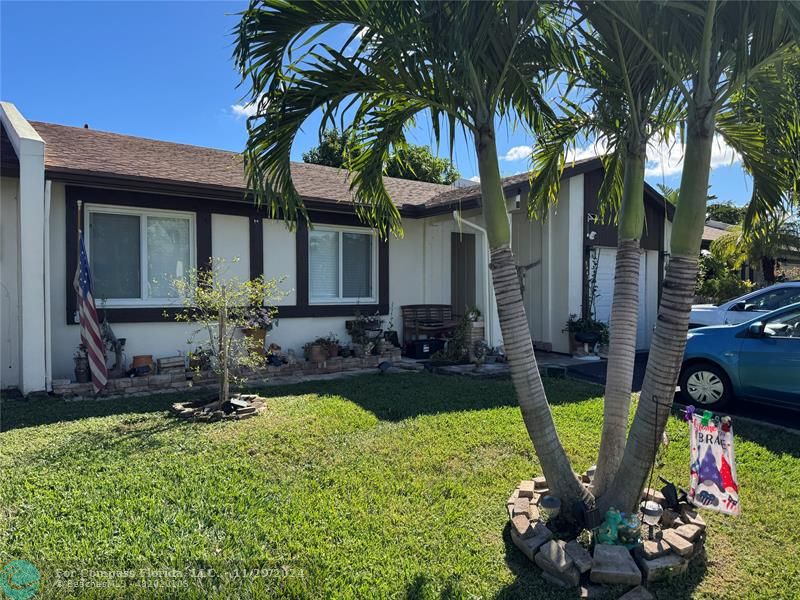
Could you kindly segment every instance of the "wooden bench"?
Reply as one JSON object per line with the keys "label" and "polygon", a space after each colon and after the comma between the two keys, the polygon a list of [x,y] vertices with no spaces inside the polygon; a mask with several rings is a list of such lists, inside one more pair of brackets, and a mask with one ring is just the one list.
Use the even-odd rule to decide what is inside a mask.
{"label": "wooden bench", "polygon": [[434,304],[401,305],[401,312],[403,323],[403,344],[414,340],[439,337],[448,337],[457,325],[459,321],[458,316],[453,314],[451,305]]}

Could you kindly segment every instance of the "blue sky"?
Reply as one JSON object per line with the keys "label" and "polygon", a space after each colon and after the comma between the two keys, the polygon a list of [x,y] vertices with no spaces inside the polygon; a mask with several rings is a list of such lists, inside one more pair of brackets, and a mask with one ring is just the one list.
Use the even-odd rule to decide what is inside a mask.
{"label": "blue sky", "polygon": [[[80,126],[87,122],[91,128],[171,141],[241,151],[246,137],[241,95],[231,56],[233,42],[229,34],[236,22],[235,13],[247,5],[240,2],[12,2],[2,0],[0,4],[0,98],[15,103],[28,119]],[[720,146],[715,154],[711,178],[711,193],[741,205],[749,199],[751,185],[738,163],[732,164],[730,152]],[[526,150],[534,141],[522,131],[503,126],[497,139],[504,176],[521,172],[527,168]],[[680,176],[680,147],[660,147],[660,157],[649,165],[647,181],[677,187]],[[477,170],[471,146],[459,134],[453,156],[463,177],[475,177]],[[318,122],[310,122],[295,142],[293,158],[300,161],[302,152],[317,143]],[[409,136],[415,143],[433,143],[430,128],[421,123]],[[579,149],[579,157],[592,153],[592,147]],[[445,157],[450,151],[442,146],[438,152]]]}

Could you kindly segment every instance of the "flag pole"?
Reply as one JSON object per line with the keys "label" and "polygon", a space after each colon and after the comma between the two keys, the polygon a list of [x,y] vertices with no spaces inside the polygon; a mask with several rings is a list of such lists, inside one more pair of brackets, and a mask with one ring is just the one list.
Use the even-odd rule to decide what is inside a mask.
{"label": "flag pole", "polygon": [[77,200],[77,227],[79,238],[80,238],[81,229],[82,211],[82,207],[83,201],[81,200]]}

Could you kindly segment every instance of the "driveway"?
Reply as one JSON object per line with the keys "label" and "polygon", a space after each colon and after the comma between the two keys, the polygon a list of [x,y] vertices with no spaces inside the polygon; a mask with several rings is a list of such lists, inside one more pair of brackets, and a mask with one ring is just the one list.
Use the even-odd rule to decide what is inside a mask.
{"label": "driveway", "polygon": [[[800,431],[800,411],[793,411],[737,400],[727,407],[725,411],[729,415],[744,417]],[[606,376],[606,361],[588,362],[580,364],[574,364],[567,367],[568,373],[572,376],[604,385]],[[647,362],[648,354],[646,352],[637,354],[634,368],[633,391],[640,392]],[[677,396],[676,403],[680,403]]]}

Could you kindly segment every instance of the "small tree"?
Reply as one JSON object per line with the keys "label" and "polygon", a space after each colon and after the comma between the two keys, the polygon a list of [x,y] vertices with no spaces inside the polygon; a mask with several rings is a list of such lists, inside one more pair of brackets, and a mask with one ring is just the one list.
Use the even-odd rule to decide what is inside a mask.
{"label": "small tree", "polygon": [[[206,352],[210,367],[219,377],[219,403],[228,401],[231,382],[239,386],[247,380],[246,371],[265,366],[266,358],[264,350],[240,333],[240,329],[252,327],[254,315],[263,323],[269,323],[276,313],[274,303],[286,294],[279,288],[280,280],[274,279],[265,280],[263,276],[244,282],[229,273],[230,263],[220,258],[212,258],[210,268],[194,268],[183,278],[173,280],[173,286],[184,307],[174,317],[179,322],[195,323],[201,325],[189,336],[188,345],[195,346],[199,336],[206,335],[208,339]],[[194,349],[189,356],[199,356]],[[237,257],[232,262],[239,262]]]}

